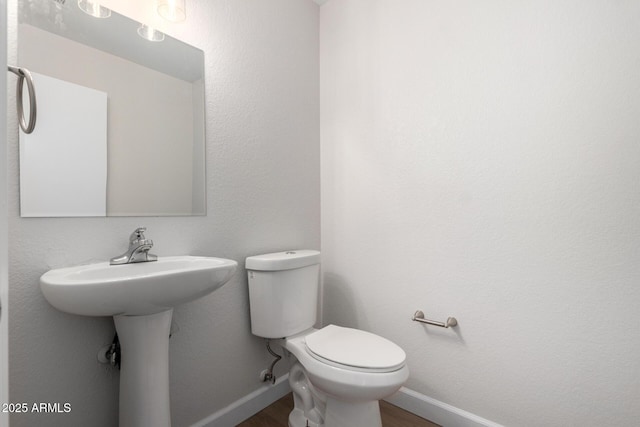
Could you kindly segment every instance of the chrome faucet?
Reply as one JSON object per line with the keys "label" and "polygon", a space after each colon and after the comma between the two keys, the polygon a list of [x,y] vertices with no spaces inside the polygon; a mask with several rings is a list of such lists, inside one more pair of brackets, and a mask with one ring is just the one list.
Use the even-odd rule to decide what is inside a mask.
{"label": "chrome faucet", "polygon": [[110,260],[110,265],[119,265],[123,264],[144,262],[157,261],[157,256],[147,252],[153,247],[153,241],[145,238],[144,233],[146,231],[146,227],[139,227],[129,236],[129,248],[125,253]]}

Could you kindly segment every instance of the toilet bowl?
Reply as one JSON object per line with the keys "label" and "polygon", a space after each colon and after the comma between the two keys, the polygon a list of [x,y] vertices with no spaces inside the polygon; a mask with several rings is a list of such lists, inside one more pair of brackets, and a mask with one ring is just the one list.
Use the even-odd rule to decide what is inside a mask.
{"label": "toilet bowl", "polygon": [[396,392],[408,378],[409,372],[404,351],[394,343],[382,337],[361,330],[330,325],[320,329],[313,328],[316,319],[318,280],[320,253],[316,251],[300,250],[247,257],[245,265],[248,271],[252,334],[271,339],[296,358],[289,372],[289,381],[294,397],[294,408],[289,417],[289,427],[382,427],[378,401]]}
{"label": "toilet bowl", "polygon": [[[396,392],[408,378],[409,372],[405,362],[405,352],[392,342],[373,334],[359,330],[330,325],[319,330],[311,329],[292,337],[281,340],[280,344],[296,358],[305,373],[320,413],[326,427],[341,426],[381,426],[378,401]],[[290,381],[300,382],[300,378],[290,377]],[[297,388],[291,385],[295,396]],[[290,422],[291,427],[299,426]],[[309,420],[314,421],[312,413]]]}

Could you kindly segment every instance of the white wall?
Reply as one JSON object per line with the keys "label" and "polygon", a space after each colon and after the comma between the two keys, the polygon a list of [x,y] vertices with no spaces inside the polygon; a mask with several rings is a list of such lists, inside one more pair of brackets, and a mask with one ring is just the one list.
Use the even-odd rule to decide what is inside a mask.
{"label": "white wall", "polygon": [[[9,131],[10,321],[10,391],[12,401],[72,403],[72,413],[12,415],[12,426],[77,426],[112,427],[117,424],[118,373],[96,362],[97,349],[111,341],[114,331],[112,319],[74,316],[58,312],[45,301],[39,289],[38,277],[50,268],[109,258],[126,248],[128,235],[137,226],[148,226],[147,236],[155,241],[154,251],[160,256],[183,254],[220,256],[237,260],[242,266],[245,256],[290,248],[319,247],[320,241],[318,6],[311,1],[289,0],[216,0],[189,0],[187,22],[162,29],[205,51],[207,130],[207,216],[170,218],[87,218],[21,219],[18,212],[17,127],[15,113],[9,111]],[[174,333],[170,343],[172,418],[175,426],[188,426],[260,387],[258,375],[271,361],[262,340],[250,335],[247,287],[244,269],[240,268],[233,280],[210,296],[175,309]],[[15,3],[9,22],[9,60],[15,59]]]}
{"label": "white wall", "polygon": [[[427,0],[333,0],[321,7],[321,114],[322,240],[325,299],[324,323],[350,324],[388,337],[406,349],[411,373],[408,388],[507,426],[631,426],[639,420],[640,364],[640,185],[640,49],[640,2],[567,1],[481,1],[439,2]],[[439,321],[455,315],[461,324],[457,330],[442,330],[409,321],[417,308]]]}
{"label": "white wall", "polygon": [[[8,286],[8,229],[7,206],[7,152],[6,107],[7,81],[16,78],[12,73],[6,73],[10,78],[0,79],[0,198],[0,402],[9,402],[8,389]],[[0,30],[0,69],[5,70],[7,66],[6,57],[7,59],[6,26],[2,26]],[[0,0],[0,22],[6,22],[6,0]],[[8,414],[0,412],[0,427],[8,427]]]}

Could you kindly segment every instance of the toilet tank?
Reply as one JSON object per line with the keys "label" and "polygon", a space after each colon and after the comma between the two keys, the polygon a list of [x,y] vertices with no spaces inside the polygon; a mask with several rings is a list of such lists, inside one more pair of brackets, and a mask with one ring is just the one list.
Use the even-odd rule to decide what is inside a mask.
{"label": "toilet tank", "polygon": [[248,276],[251,323],[252,333],[257,336],[268,338],[282,338],[291,336],[310,328],[315,324],[317,315],[319,271],[320,263],[320,252],[312,250],[295,250],[254,256],[246,258],[245,266]]}

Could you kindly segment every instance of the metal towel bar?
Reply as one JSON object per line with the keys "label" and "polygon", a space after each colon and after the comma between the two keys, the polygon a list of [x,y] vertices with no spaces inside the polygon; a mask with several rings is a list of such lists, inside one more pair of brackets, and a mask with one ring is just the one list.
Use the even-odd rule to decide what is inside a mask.
{"label": "metal towel bar", "polygon": [[449,317],[446,322],[446,323],[425,319],[424,314],[420,309],[414,313],[412,320],[415,321],[432,325],[446,328],[453,327],[457,326],[458,322],[454,317]]}
{"label": "metal towel bar", "polygon": [[[28,134],[32,133],[35,127],[36,122],[37,110],[35,90],[32,75],[27,69],[8,65],[8,70],[18,76],[16,96],[17,112],[21,129]],[[23,100],[23,88],[25,79],[26,80],[29,94],[29,105],[30,109],[29,116],[29,121],[28,125],[25,119]]]}

